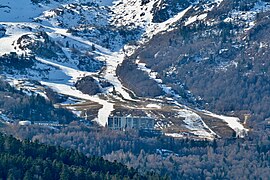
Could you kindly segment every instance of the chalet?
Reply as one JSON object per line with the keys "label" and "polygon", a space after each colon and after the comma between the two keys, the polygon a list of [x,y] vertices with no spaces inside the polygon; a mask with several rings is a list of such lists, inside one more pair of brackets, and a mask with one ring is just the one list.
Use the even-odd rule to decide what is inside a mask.
{"label": "chalet", "polygon": [[109,116],[108,119],[108,128],[115,130],[136,129],[154,129],[155,119],[149,117],[133,116]]}

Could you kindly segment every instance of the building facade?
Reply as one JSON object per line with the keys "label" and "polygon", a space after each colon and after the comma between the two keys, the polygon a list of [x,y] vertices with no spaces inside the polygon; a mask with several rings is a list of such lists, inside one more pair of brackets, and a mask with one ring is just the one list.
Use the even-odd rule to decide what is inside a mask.
{"label": "building facade", "polygon": [[108,128],[116,130],[133,129],[154,129],[155,121],[155,119],[147,117],[139,117],[125,116],[127,117],[119,116],[110,116],[108,119]]}

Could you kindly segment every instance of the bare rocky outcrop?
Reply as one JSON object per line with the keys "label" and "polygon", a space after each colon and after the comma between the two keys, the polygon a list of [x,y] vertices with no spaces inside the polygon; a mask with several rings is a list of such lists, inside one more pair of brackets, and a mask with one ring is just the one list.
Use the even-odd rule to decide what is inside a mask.
{"label": "bare rocky outcrop", "polygon": [[96,94],[101,92],[101,91],[100,87],[98,83],[94,78],[90,76],[85,76],[87,77],[84,77],[76,82],[75,87],[82,92],[86,94],[92,95],[96,95]]}
{"label": "bare rocky outcrop", "polygon": [[2,25],[0,25],[0,38],[4,36],[6,32],[6,30],[4,26]]}
{"label": "bare rocky outcrop", "polygon": [[117,69],[117,75],[118,73],[120,79],[125,86],[133,91],[137,96],[148,97],[154,97],[164,95],[164,93],[162,89],[154,80],[149,78],[149,76],[142,71],[138,69],[136,65],[133,63],[129,61],[124,61],[121,66],[120,65]]}

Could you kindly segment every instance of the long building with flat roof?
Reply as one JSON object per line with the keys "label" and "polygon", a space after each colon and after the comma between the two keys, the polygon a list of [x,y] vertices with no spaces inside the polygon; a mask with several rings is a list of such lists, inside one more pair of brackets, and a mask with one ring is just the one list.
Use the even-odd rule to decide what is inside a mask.
{"label": "long building with flat roof", "polygon": [[122,116],[110,116],[108,119],[108,128],[116,130],[133,129],[154,129],[155,121],[155,119],[148,117],[144,117]]}

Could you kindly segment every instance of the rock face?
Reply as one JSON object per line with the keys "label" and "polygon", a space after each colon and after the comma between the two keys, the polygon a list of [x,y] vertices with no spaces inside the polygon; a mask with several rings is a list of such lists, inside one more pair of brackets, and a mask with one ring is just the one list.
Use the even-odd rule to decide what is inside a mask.
{"label": "rock face", "polygon": [[4,26],[0,25],[0,38],[4,36],[6,32],[6,30]]}
{"label": "rock face", "polygon": [[84,77],[76,82],[75,87],[82,92],[86,94],[92,95],[96,95],[96,94],[101,92],[100,88],[97,81],[92,77],[88,76]]}
{"label": "rock face", "polygon": [[164,95],[164,93],[162,90],[154,80],[149,78],[149,76],[145,73],[137,68],[137,66],[133,63],[128,61],[124,61],[117,69],[117,73],[119,76],[123,84],[128,88],[133,90],[137,96],[148,97],[154,97]]}

